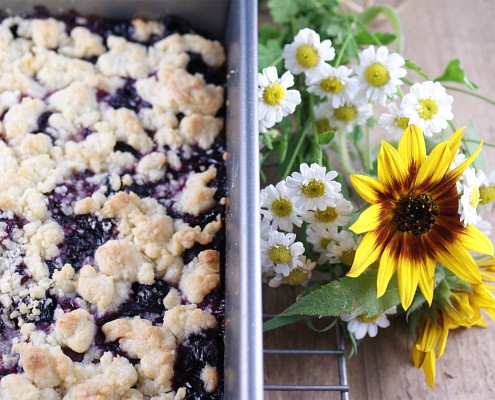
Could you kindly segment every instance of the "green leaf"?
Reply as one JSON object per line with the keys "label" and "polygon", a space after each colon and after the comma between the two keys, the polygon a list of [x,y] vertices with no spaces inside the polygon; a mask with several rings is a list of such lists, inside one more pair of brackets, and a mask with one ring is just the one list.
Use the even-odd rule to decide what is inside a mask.
{"label": "green leaf", "polygon": [[[372,34],[368,31],[363,30],[354,36],[355,41],[359,45],[375,45],[379,44],[384,45],[388,45],[394,41],[396,37],[394,34],[389,33],[385,33],[375,32]],[[378,39],[379,43],[376,43]]]}
{"label": "green leaf", "polygon": [[329,143],[334,137],[335,136],[335,132],[333,131],[325,131],[327,132],[319,133],[318,136],[318,143],[321,145],[325,145]]}
{"label": "green leaf", "polygon": [[263,24],[260,29],[258,39],[260,43],[265,43],[269,40],[275,40],[280,41],[281,33],[282,30],[279,28],[269,24]]}
{"label": "green leaf", "polygon": [[414,63],[410,60],[406,59],[405,62],[405,67],[409,69],[416,72],[425,79],[428,80],[430,80],[429,76],[425,73],[423,71],[421,67]]}
{"label": "green leaf", "polygon": [[395,35],[397,39],[397,51],[402,54],[403,48],[403,40],[402,29],[400,19],[397,13],[393,7],[386,5],[376,5],[367,8],[361,13],[357,17],[358,22],[364,25],[368,25],[376,19],[378,15],[383,14],[388,18],[392,25]]}
{"label": "green leaf", "polygon": [[377,298],[376,290],[377,270],[372,269],[356,278],[345,277],[329,283],[303,297],[280,314],[281,317],[295,316],[300,315],[324,317],[340,316],[343,313],[366,314],[372,316],[389,308],[400,303],[396,276],[392,278],[385,293],[382,297]]}
{"label": "green leaf", "polygon": [[266,332],[271,330],[276,329],[289,324],[294,323],[307,318],[306,316],[297,316],[283,317],[279,315],[263,323],[263,332]]}
{"label": "green leaf", "polygon": [[410,315],[420,309],[423,305],[427,304],[424,295],[419,291],[417,291],[413,300],[413,301],[408,309],[406,313],[406,319],[409,319]]}
{"label": "green leaf", "polygon": [[363,134],[362,127],[359,125],[355,125],[352,132],[351,131],[350,137],[353,143],[356,145],[361,142],[361,141],[363,138]]}
{"label": "green leaf", "polygon": [[465,85],[472,90],[478,89],[478,85],[477,85],[468,79],[465,73],[465,70],[461,68],[459,59],[454,59],[450,61],[442,75],[436,78],[435,81],[444,81],[455,82],[460,83]]}
{"label": "green leaf", "polygon": [[289,141],[288,134],[282,134],[279,141],[278,142],[276,147],[276,151],[278,155],[278,163],[283,163],[285,160],[287,155],[287,151],[289,147]]}
{"label": "green leaf", "polygon": [[260,71],[265,68],[273,64],[273,62],[277,60],[282,53],[282,49],[278,40],[270,39],[264,44],[258,44],[258,67]]}
{"label": "green leaf", "polygon": [[271,15],[273,19],[276,23],[282,24],[287,23],[291,21],[292,17],[296,16],[300,10],[302,5],[304,4],[304,0],[268,0],[268,7]]}

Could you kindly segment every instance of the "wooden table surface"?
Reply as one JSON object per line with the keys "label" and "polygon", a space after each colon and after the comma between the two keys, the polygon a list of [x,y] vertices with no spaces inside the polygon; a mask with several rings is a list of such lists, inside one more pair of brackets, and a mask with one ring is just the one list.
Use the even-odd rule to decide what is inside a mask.
{"label": "wooden table surface", "polygon": [[[422,370],[415,369],[410,362],[411,343],[408,342],[405,323],[396,319],[390,328],[380,331],[376,338],[364,340],[356,356],[347,361],[351,400],[376,399],[486,400],[495,398],[495,323],[491,320],[487,329],[474,328],[451,333],[444,356],[437,362],[437,375],[435,388],[431,389],[425,383]],[[405,57],[422,66],[430,76],[439,76],[450,59],[459,58],[470,79],[480,86],[479,93],[495,99],[495,0],[409,0],[404,3],[400,13],[405,37]],[[330,356],[265,356],[265,382],[272,384],[338,384],[338,373],[336,359]],[[472,118],[487,143],[495,143],[495,107],[461,94],[449,93],[454,96],[453,110],[455,117],[454,123],[458,126],[466,125]],[[332,334],[326,333],[313,334],[302,323],[265,334],[265,346],[271,348],[327,348],[336,346]],[[295,294],[294,288],[283,287],[278,289],[264,288],[265,311],[276,312],[289,305]],[[312,393],[266,392],[266,399],[340,399],[337,393]],[[489,172],[495,168],[495,148],[484,147]],[[266,12],[261,6],[260,20],[267,21]],[[495,216],[487,216],[495,227]]]}

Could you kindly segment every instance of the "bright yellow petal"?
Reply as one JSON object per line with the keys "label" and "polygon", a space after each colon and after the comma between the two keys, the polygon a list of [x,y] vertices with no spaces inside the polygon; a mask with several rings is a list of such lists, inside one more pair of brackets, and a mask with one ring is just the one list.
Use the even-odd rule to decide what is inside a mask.
{"label": "bright yellow petal", "polygon": [[402,160],[410,172],[416,171],[426,158],[426,147],[423,132],[415,125],[411,125],[405,130],[398,147],[398,152]]}
{"label": "bright yellow petal", "polygon": [[402,186],[407,177],[407,171],[406,164],[404,163],[396,149],[388,143],[383,140],[380,152],[378,156],[378,173],[379,181],[388,188],[398,188]]}
{"label": "bright yellow petal", "polygon": [[356,191],[366,202],[371,203],[376,203],[379,201],[380,195],[384,193],[384,187],[380,182],[373,178],[369,176],[363,175],[353,174],[350,176],[350,180],[353,186]]}
{"label": "bright yellow petal", "polygon": [[424,182],[428,182],[430,183],[438,181],[443,178],[450,166],[449,160],[451,159],[451,155],[447,142],[443,142],[436,145],[426,160],[421,165],[417,174],[414,185],[419,185]]}
{"label": "bright yellow petal", "polygon": [[427,259],[420,273],[419,280],[419,287],[422,293],[430,306],[431,306],[433,296],[434,288],[434,274],[436,262],[432,259]]}
{"label": "bright yellow petal", "polygon": [[377,229],[379,225],[384,221],[379,217],[382,212],[382,206],[377,204],[371,206],[361,213],[358,219],[349,229],[353,231],[354,233],[359,234],[373,230]]}
{"label": "bright yellow petal", "polygon": [[361,275],[361,273],[380,257],[383,250],[383,245],[379,240],[377,231],[371,231],[364,236],[357,249],[352,267],[346,276],[355,277]]}
{"label": "bright yellow petal", "polygon": [[422,365],[424,361],[426,353],[423,352],[417,349],[418,348],[414,345],[412,349],[412,360],[413,364],[416,368],[420,368]]}
{"label": "bright yellow petal", "polygon": [[435,355],[434,351],[431,351],[426,354],[424,362],[422,366],[425,375],[426,381],[429,387],[433,387],[435,382],[436,368],[436,362]]}
{"label": "bright yellow petal", "polygon": [[424,352],[428,352],[434,350],[440,336],[441,332],[441,328],[435,324],[428,318],[424,316],[424,321],[425,321],[421,335],[418,339],[416,343],[416,347],[420,350]]}
{"label": "bright yellow petal", "polygon": [[446,345],[449,333],[449,329],[448,325],[444,321],[440,336],[439,337],[437,350],[436,355],[437,358],[441,357],[446,347]]}
{"label": "bright yellow petal", "polygon": [[481,261],[476,264],[481,267],[490,267],[495,266],[495,257],[492,257],[486,260]]}
{"label": "bright yellow petal", "polygon": [[399,257],[399,263],[397,268],[398,272],[398,283],[399,293],[404,310],[407,310],[411,304],[415,295],[418,284],[421,266],[422,265],[418,265],[417,260],[409,258],[403,257]]}
{"label": "bright yellow petal", "polygon": [[457,129],[447,142],[450,150],[451,156],[450,164],[452,163],[460,147],[461,142],[462,138],[462,134],[465,128],[466,127],[462,127],[458,129]]}
{"label": "bright yellow petal", "polygon": [[481,283],[481,276],[477,265],[472,257],[464,247],[462,244],[456,243],[448,243],[445,248],[436,252],[436,257],[438,261],[463,280],[469,283],[474,284]]}
{"label": "bright yellow petal", "polygon": [[396,245],[392,240],[383,251],[382,256],[381,254],[377,278],[377,297],[381,297],[385,292],[387,288],[389,282],[393,275],[397,269],[397,262],[396,258],[392,256],[391,252]]}
{"label": "bright yellow petal", "polygon": [[467,234],[461,236],[461,240],[465,247],[469,250],[475,251],[476,252],[493,256],[494,252],[494,248],[493,244],[487,236],[477,228],[471,224],[466,227]]}
{"label": "bright yellow petal", "polygon": [[459,179],[462,174],[467,168],[474,160],[477,157],[481,150],[483,145],[483,141],[482,139],[479,145],[475,151],[462,163],[453,170],[448,173],[448,177],[451,178],[456,181],[459,180]]}

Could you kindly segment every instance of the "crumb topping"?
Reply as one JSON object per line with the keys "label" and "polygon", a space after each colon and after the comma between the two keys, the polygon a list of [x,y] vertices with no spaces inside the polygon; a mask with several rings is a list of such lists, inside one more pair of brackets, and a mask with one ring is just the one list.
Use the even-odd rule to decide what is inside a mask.
{"label": "crumb topping", "polygon": [[[223,335],[221,280],[220,256],[224,246],[223,225],[225,178],[223,134],[224,74],[225,53],[220,43],[196,35],[185,22],[168,17],[155,21],[112,21],[72,14],[58,19],[36,13],[30,17],[7,17],[0,21],[0,300],[0,399],[81,400],[85,399],[180,400],[202,393],[222,393],[221,350],[193,363],[185,374],[182,364],[184,347],[192,351],[212,334]],[[197,388],[189,382],[201,382]]]}

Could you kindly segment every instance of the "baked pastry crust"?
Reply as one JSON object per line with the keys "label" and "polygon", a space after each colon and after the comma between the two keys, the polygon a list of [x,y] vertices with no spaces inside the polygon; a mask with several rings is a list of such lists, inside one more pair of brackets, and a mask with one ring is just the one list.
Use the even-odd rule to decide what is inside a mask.
{"label": "baked pastry crust", "polygon": [[225,172],[223,139],[224,71],[225,53],[220,43],[196,35],[185,23],[167,18],[159,21],[134,20],[126,22],[81,17],[75,14],[56,20],[42,11],[40,16],[3,18],[0,25],[0,399],[80,400],[85,399],[147,399],[222,398],[223,296],[221,278],[224,237]]}

